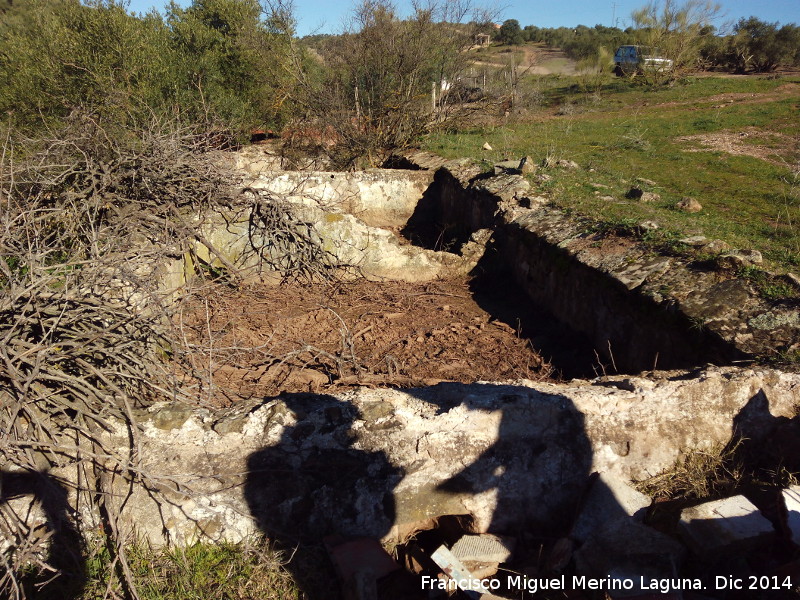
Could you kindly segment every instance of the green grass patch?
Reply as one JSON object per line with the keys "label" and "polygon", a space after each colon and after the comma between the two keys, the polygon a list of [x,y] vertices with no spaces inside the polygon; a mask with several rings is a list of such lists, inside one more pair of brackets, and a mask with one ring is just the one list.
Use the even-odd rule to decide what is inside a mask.
{"label": "green grass patch", "polygon": [[[142,600],[297,600],[303,596],[291,575],[285,568],[282,554],[265,548],[224,543],[208,544],[203,543],[184,548],[151,549],[143,545],[136,545],[128,549],[128,559],[137,589]],[[87,600],[104,597],[107,588],[121,594],[121,589],[113,574],[113,567],[106,549],[98,549],[87,560],[87,583],[81,598]]]}
{"label": "green grass patch", "polygon": [[[557,206],[600,220],[609,222],[650,220],[679,235],[704,235],[710,239],[722,239],[734,247],[759,249],[772,269],[795,271],[800,263],[800,171],[794,156],[798,147],[781,147],[777,134],[790,141],[800,133],[800,123],[796,118],[800,90],[778,91],[779,86],[800,81],[756,78],[697,78],[659,89],[648,89],[626,79],[610,81],[598,99],[579,92],[574,77],[540,77],[538,88],[545,99],[543,110],[517,122],[457,132],[430,135],[424,148],[450,158],[466,156],[490,162],[529,155],[537,162],[563,158],[579,162],[581,170],[549,168],[550,182],[539,184],[531,177],[538,192],[548,195]],[[784,162],[734,154],[679,138],[721,132],[732,132],[759,129]],[[656,183],[645,188],[660,195],[660,200],[647,204],[625,198],[625,194],[641,177]],[[676,203],[688,195],[703,204],[703,211],[689,215],[675,208]],[[719,94],[736,94],[735,101],[720,108],[720,100],[709,98]],[[579,109],[563,112],[565,103]],[[481,150],[486,141],[494,151]],[[593,184],[608,186],[599,191]]]}
{"label": "green grass patch", "polygon": [[797,296],[798,294],[794,286],[787,282],[774,277],[767,272],[756,267],[749,266],[741,268],[738,272],[737,276],[750,281],[762,297],[769,300],[773,300]]}

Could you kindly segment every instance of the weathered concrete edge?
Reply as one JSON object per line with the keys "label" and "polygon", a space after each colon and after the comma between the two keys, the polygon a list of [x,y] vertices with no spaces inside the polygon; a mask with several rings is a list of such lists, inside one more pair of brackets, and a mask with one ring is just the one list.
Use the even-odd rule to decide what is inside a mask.
{"label": "weathered concrete edge", "polygon": [[[120,477],[108,501],[122,506],[122,528],[155,544],[189,544],[199,540],[238,542],[258,534],[276,535],[272,527],[293,527],[293,539],[325,534],[366,535],[397,541],[419,524],[444,514],[471,514],[478,530],[502,531],[512,526],[544,524],[572,505],[591,470],[612,473],[630,480],[646,478],[672,466],[687,450],[716,448],[730,440],[734,424],[750,439],[765,438],[783,417],[791,417],[800,401],[800,375],[765,369],[710,368],[690,376],[674,376],[657,380],[633,377],[600,387],[584,381],[556,384],[521,381],[479,384],[446,384],[415,390],[360,390],[328,395],[292,395],[249,402],[221,411],[171,404],[157,405],[139,413],[141,472],[148,474],[149,489],[136,483],[129,498],[127,483]],[[329,455],[364,461],[364,470],[350,482],[288,492],[310,464]],[[86,533],[97,529],[98,517],[86,505],[78,507]],[[79,464],[52,470],[50,474],[66,482],[77,482]],[[258,476],[259,460],[266,457],[284,466],[281,473]],[[108,445],[124,450],[128,438],[123,424],[108,436]],[[447,482],[467,472],[468,489],[447,488]],[[310,514],[301,518],[298,507],[312,499]],[[167,501],[155,502],[153,483]],[[393,514],[386,514],[386,498],[392,498]],[[337,482],[346,471],[333,473]]]}

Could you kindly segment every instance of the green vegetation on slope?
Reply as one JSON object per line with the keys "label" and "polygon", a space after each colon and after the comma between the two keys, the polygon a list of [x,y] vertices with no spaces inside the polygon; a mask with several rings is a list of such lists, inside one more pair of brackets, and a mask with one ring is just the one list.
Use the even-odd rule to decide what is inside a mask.
{"label": "green vegetation on slope", "polygon": [[[725,240],[734,247],[759,249],[772,265],[795,272],[800,264],[800,123],[797,119],[800,79],[730,79],[705,78],[689,80],[669,88],[645,89],[623,80],[606,85],[600,94],[579,94],[572,78],[550,78],[550,86],[541,92],[550,110],[538,117],[463,132],[434,134],[425,141],[425,148],[448,157],[469,157],[492,162],[529,155],[537,162],[562,158],[579,162],[581,170],[549,169],[550,181],[536,184],[556,205],[607,222],[654,220],[663,228],[681,234],[698,234]],[[625,199],[625,194],[634,184],[660,195],[660,200],[649,204]],[[697,199],[704,207],[701,213],[687,214],[674,207],[685,196]],[[495,149],[488,153],[481,148],[486,141]],[[641,184],[640,179],[651,180],[655,185]]]}

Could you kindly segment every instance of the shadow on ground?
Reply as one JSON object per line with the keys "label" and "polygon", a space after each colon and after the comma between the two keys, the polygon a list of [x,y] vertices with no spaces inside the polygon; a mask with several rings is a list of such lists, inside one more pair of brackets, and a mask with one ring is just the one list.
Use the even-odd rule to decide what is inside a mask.
{"label": "shadow on ground", "polygon": [[[26,597],[47,600],[80,598],[86,581],[85,549],[83,539],[76,527],[74,509],[69,505],[67,490],[61,482],[46,472],[28,471],[0,471],[0,517],[5,540],[13,546],[18,560],[27,547],[30,551],[31,566],[17,573],[18,583]],[[27,515],[31,505],[39,505],[44,519],[43,527],[34,527]],[[30,497],[33,501],[21,503],[23,513],[18,512],[13,501],[21,497]],[[46,555],[40,560],[39,555],[43,548],[47,548]],[[10,575],[0,568],[0,577]],[[16,586],[12,584],[5,589],[9,590]]]}

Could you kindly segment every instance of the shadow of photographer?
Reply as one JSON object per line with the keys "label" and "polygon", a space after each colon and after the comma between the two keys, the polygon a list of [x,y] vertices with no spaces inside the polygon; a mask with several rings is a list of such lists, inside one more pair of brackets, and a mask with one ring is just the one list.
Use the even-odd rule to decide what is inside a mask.
{"label": "shadow of photographer", "polygon": [[[12,590],[18,585],[25,597],[43,599],[76,599],[81,596],[86,582],[85,544],[76,526],[74,510],[69,504],[67,489],[60,481],[48,473],[39,471],[5,471],[0,471],[0,516],[6,541],[14,546],[16,566],[14,573],[0,569],[0,574],[8,580],[5,589]],[[40,528],[32,518],[30,512],[33,505],[39,505],[44,522]],[[33,502],[24,501],[20,504],[21,512],[14,504],[14,500],[23,497],[32,497]],[[40,553],[47,547],[46,556],[41,560]]]}

